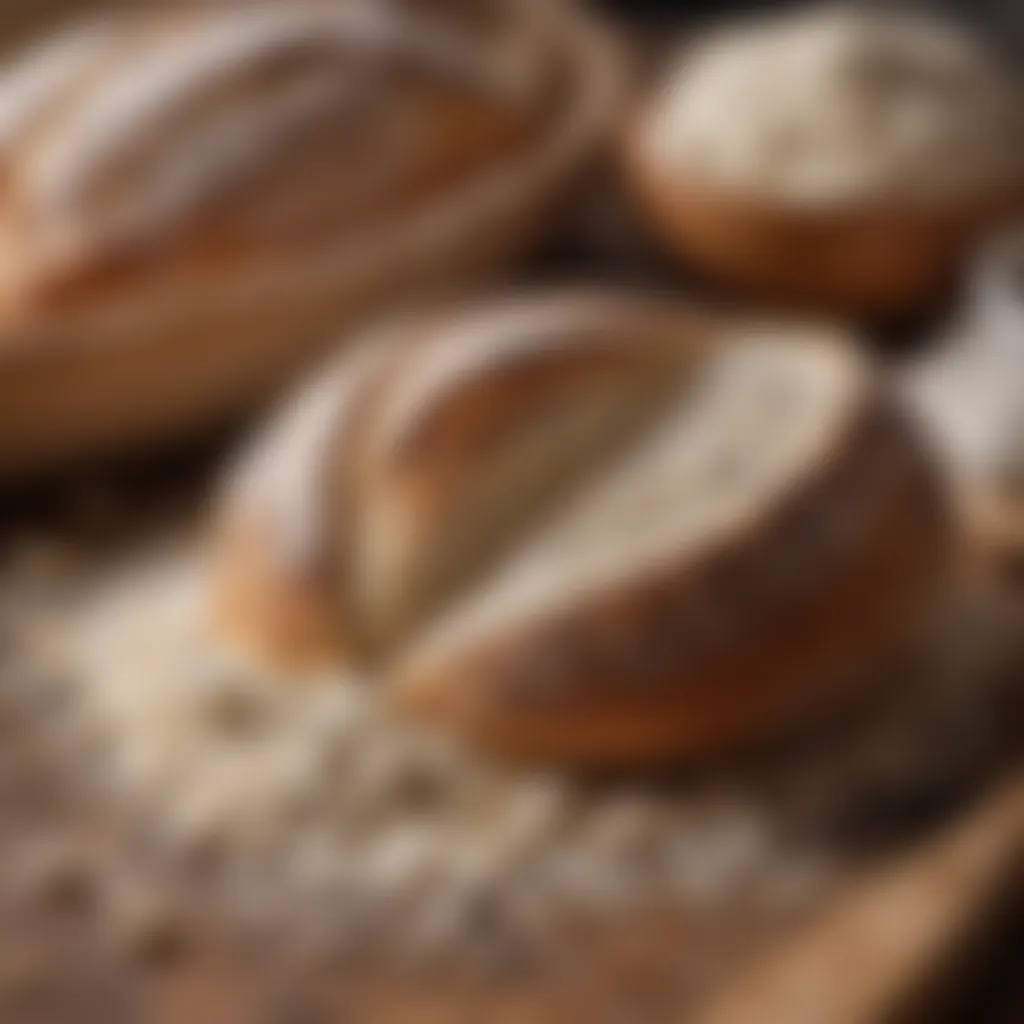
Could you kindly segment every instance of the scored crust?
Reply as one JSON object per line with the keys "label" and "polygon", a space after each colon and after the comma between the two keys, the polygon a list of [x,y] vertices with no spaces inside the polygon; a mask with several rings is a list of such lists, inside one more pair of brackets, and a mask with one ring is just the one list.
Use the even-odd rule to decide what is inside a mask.
{"label": "scored crust", "polygon": [[[453,282],[469,281],[505,265],[541,234],[558,199],[602,139],[617,106],[620,61],[606,35],[570,9],[492,0],[485,5],[303,2],[128,15],[91,25],[81,46],[53,42],[87,65],[80,99],[50,95],[35,81],[7,91],[4,188],[0,194],[3,299],[0,303],[0,473],[23,472],[79,456],[129,449],[223,422],[269,394],[325,345],[325,333],[382,301]],[[189,43],[204,74],[172,81],[173,63],[124,56],[141,38],[160,55]],[[356,146],[364,169],[389,168],[345,184],[332,170],[350,165],[343,146]],[[330,100],[325,110],[278,107],[292,94]],[[230,129],[243,114],[254,138],[241,140],[217,127],[218,109]],[[365,133],[387,124],[397,151],[386,153]],[[274,145],[278,134],[306,130],[304,145]],[[381,10],[390,10],[395,39],[373,27]],[[236,45],[236,60],[220,62],[213,42]],[[344,11],[369,11],[370,19],[349,29]],[[99,62],[91,47],[112,47],[122,57]],[[181,201],[164,208],[147,201],[153,193]],[[171,170],[196,188],[174,192]],[[209,159],[190,170],[181,160],[205,152]],[[157,224],[135,216],[159,209],[166,215]],[[411,32],[410,11],[433,32]],[[358,86],[366,95],[354,106],[343,101]],[[135,92],[150,100],[120,111]],[[303,88],[276,88],[291,74]]]}
{"label": "scored crust", "polygon": [[[303,655],[365,657],[392,645],[513,541],[517,534],[644,425],[705,347],[714,330],[704,316],[653,299],[578,292],[528,301],[482,301],[456,311],[414,314],[370,330],[271,427],[240,466],[228,488],[218,535],[226,539],[217,550],[235,566],[220,575],[218,606],[244,625],[255,602],[263,608],[242,631],[270,653]],[[343,621],[308,641],[294,642],[278,605],[300,608],[311,604]]]}
{"label": "scored crust", "polygon": [[[860,356],[844,341],[817,330],[752,330],[647,299],[578,293],[414,318],[365,343],[360,358],[342,358],[338,376],[316,385],[335,411],[307,434],[276,426],[229,490],[221,524],[214,592],[222,623],[272,658],[342,658],[379,667],[402,707],[438,720],[489,749],[520,756],[594,763],[702,756],[767,735],[861,688],[914,630],[943,589],[949,547],[944,502],[926,456]],[[316,420],[316,397],[305,397],[288,414]],[[312,610],[318,626],[312,641],[295,624]],[[302,558],[284,541],[303,537]]]}
{"label": "scored crust", "polygon": [[[518,756],[608,762],[709,755],[774,733],[865,684],[931,604],[945,570],[942,500],[921,453],[900,418],[862,383],[827,409],[825,420],[806,424],[799,457],[760,474],[757,464],[787,442],[767,425],[766,444],[747,437],[747,484],[725,480],[723,492],[683,530],[687,506],[701,495],[666,493],[661,468],[645,466],[642,450],[566,512],[563,520],[491,583],[468,596],[466,608],[442,619],[396,670],[401,701],[452,725],[483,745]],[[686,411],[655,444],[675,454],[702,425]],[[615,522],[617,497],[623,496],[628,523]],[[580,545],[576,560],[566,554],[570,545]]]}

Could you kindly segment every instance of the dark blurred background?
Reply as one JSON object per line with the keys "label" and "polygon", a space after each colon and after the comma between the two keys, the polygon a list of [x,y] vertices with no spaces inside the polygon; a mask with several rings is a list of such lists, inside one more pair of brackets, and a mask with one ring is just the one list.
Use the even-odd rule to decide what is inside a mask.
{"label": "dark blurred background", "polygon": [[[1024,60],[1024,0],[858,0],[862,4],[870,3],[883,8],[931,9],[962,20],[990,34],[998,45],[1018,64]],[[811,6],[808,0],[590,0],[599,7],[618,16],[657,25],[692,22],[729,14]]]}

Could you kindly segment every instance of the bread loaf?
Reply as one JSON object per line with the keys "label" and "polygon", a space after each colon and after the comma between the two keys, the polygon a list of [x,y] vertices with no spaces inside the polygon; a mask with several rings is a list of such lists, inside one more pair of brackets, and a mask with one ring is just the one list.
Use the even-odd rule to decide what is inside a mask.
{"label": "bread loaf", "polygon": [[846,8],[786,13],[691,40],[627,131],[626,169],[634,200],[654,236],[670,252],[701,273],[748,296],[784,306],[881,320],[918,314],[946,298],[978,240],[1024,209],[1024,106],[1019,80],[970,36],[926,14]]}
{"label": "bread loaf", "polygon": [[228,487],[218,535],[215,603],[222,626],[275,658],[342,657],[379,670],[404,705],[435,717],[493,749],[524,756],[601,762],[704,755],[770,732],[850,693],[907,634],[941,588],[948,546],[942,502],[926,456],[853,347],[826,331],[729,325],[655,299],[572,293],[432,314],[393,325],[348,355],[258,443]]}
{"label": "bread loaf", "polygon": [[131,12],[75,27],[24,56],[0,75],[0,470],[30,468],[74,455],[146,443],[224,418],[270,391],[308,357],[327,327],[383,298],[478,273],[510,260],[540,228],[552,202],[592,151],[614,109],[615,63],[603,36],[566,8],[531,3],[374,0],[264,2]]}

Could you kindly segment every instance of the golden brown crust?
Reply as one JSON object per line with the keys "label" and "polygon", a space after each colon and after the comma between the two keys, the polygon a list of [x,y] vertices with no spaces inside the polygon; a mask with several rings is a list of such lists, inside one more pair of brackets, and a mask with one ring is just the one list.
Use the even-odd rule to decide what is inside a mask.
{"label": "golden brown crust", "polygon": [[269,661],[292,665],[315,665],[353,657],[363,648],[350,609],[352,596],[345,585],[356,539],[353,526],[356,446],[374,397],[399,354],[395,332],[372,331],[355,351],[349,351],[323,372],[294,408],[288,405],[246,453],[228,481],[215,518],[211,550],[211,617],[215,628]]}
{"label": "golden brown crust", "polygon": [[[524,618],[515,629],[484,631],[438,656],[419,663],[416,652],[399,673],[399,699],[412,710],[443,722],[485,748],[518,758],[605,765],[716,756],[772,736],[880,680],[878,669],[906,640],[912,624],[927,612],[947,570],[947,528],[940,493],[904,424],[887,409],[873,407],[813,480],[806,481],[727,547],[709,551],[695,564],[683,555],[679,564],[615,579],[614,586],[553,612]],[[834,530],[829,515],[858,524]]]}
{"label": "golden brown crust", "polygon": [[329,591],[316,571],[301,565],[285,565],[258,556],[276,538],[273,526],[255,514],[248,520],[236,519],[221,531],[213,558],[213,576],[215,583],[210,595],[209,618],[218,635],[229,636],[258,657],[299,667],[317,668],[340,656],[339,627],[334,603],[327,599]]}
{"label": "golden brown crust", "polygon": [[955,287],[978,244],[996,228],[1024,214],[1024,185],[994,186],[989,194],[967,196],[937,205],[887,199],[819,209],[719,186],[677,169],[671,170],[650,154],[648,127],[642,119],[625,144],[626,175],[637,207],[653,236],[667,252],[707,278],[770,305],[881,320],[895,319],[928,311],[941,303]]}
{"label": "golden brown crust", "polygon": [[[609,446],[647,406],[707,345],[718,329],[698,313],[654,298],[579,291],[520,301],[485,301],[402,317],[368,331],[269,428],[228,489],[219,522],[217,552],[228,556],[215,576],[218,608],[231,633],[242,635],[282,661],[363,656],[411,626],[434,591],[459,584],[458,553],[436,560],[435,552],[453,552],[481,517],[497,521],[478,538],[493,556],[512,531],[562,492],[597,445]],[[499,453],[510,450],[514,461],[533,421],[543,428],[536,440],[551,444],[559,416],[591,401],[599,404],[593,436],[569,437],[546,469],[531,457],[521,478],[495,479],[494,468],[515,470]],[[334,621],[333,630],[313,630],[295,645],[290,618],[280,606],[316,607],[315,621]],[[497,515],[496,505],[522,505]],[[560,469],[569,481],[551,478]]]}
{"label": "golden brown crust", "polygon": [[[256,461],[225,512],[240,568],[223,576],[227,594],[238,593],[234,618],[285,661],[294,655],[295,616],[315,623],[320,656],[377,661],[404,707],[437,720],[487,749],[525,758],[599,764],[705,757],[766,738],[865,689],[943,591],[950,543],[944,498],[913,433],[852,348],[818,331],[748,338],[742,328],[651,300],[578,294],[480,306],[408,320],[362,352],[378,355],[369,377],[349,357],[318,391],[337,414],[326,431],[290,435],[278,425],[270,433],[270,462]],[[279,467],[300,467],[290,483],[269,471],[275,446],[291,438]],[[265,524],[254,540],[230,524],[253,519]],[[579,423],[600,428],[579,445]],[[465,534],[484,538],[467,556]],[[301,558],[287,544],[299,529]],[[611,381],[621,404],[607,404]],[[316,410],[309,396],[294,411]]]}
{"label": "golden brown crust", "polygon": [[761,302],[883,321],[928,312],[947,298],[979,240],[998,225],[1024,214],[1024,155],[1020,141],[1024,112],[1017,78],[978,39],[933,14],[844,6],[764,16],[700,35],[679,52],[659,84],[626,121],[622,145],[625,175],[643,220],[668,253],[707,278]]}
{"label": "golden brown crust", "polygon": [[399,220],[437,188],[470,178],[478,167],[510,155],[542,129],[548,107],[566,100],[543,20],[510,14],[509,7],[486,0],[477,17],[471,6],[355,0],[341,5],[301,0],[296,3],[259,2],[240,8],[221,5],[126,16],[70,31],[27,57],[4,77],[0,110],[0,146],[5,172],[0,204],[0,252],[17,257],[3,264],[2,291],[25,306],[78,306],[151,278],[195,279],[225,263],[249,266],[372,224]]}
{"label": "golden brown crust", "polygon": [[707,345],[715,329],[695,312],[648,297],[578,292],[527,301],[489,302],[423,326],[424,342],[415,354],[394,362],[361,438],[357,486],[362,496],[361,550],[363,566],[355,570],[356,601],[364,607],[374,647],[386,646],[424,616],[439,592],[449,592],[473,577],[480,561],[493,562],[521,528],[549,509],[649,417]]}
{"label": "golden brown crust", "polygon": [[[202,429],[236,415],[274,390],[322,348],[325,330],[360,315],[378,302],[457,281],[470,281],[508,263],[542,232],[554,205],[603,136],[618,97],[618,60],[605,35],[562,7],[541,17],[536,6],[498,3],[508,17],[544,37],[560,67],[559,101],[547,103],[544,116],[515,131],[493,159],[459,157],[460,170],[422,176],[424,189],[402,190],[408,201],[393,210],[385,202],[364,226],[341,223],[315,244],[273,245],[253,259],[228,258],[217,246],[206,246],[199,262],[191,242],[148,271],[103,278],[64,300],[7,298],[0,318],[0,473],[20,473],[72,458],[137,447]],[[460,148],[442,144],[444,160]]]}

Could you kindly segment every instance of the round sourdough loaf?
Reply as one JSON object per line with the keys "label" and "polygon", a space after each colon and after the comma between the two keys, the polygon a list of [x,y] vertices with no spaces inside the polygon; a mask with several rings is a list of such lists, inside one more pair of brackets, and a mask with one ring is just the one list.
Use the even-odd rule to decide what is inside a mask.
{"label": "round sourdough loaf", "polygon": [[350,352],[259,441],[228,487],[216,544],[215,610],[224,630],[282,660],[339,659],[376,667],[403,706],[435,718],[491,749],[528,757],[598,763],[703,756],[767,736],[863,687],[941,593],[949,546],[942,494],[912,432],[854,346],[823,329],[728,324],[653,298],[576,292],[462,307],[395,322]]}
{"label": "round sourdough loaf", "polygon": [[721,30],[692,41],[627,129],[626,166],[632,193],[653,234],[693,269],[742,293],[778,304],[882,320],[918,313],[942,301],[980,237],[1024,209],[1024,110],[1020,82],[976,41],[925,15],[843,8],[819,12],[796,12]]}
{"label": "round sourdough loaf", "polygon": [[588,160],[615,111],[619,63],[606,36],[566,5],[500,0],[470,2],[379,0],[266,0],[250,4],[209,4],[128,12],[92,20],[46,41],[0,73],[0,474],[28,471],[76,457],[140,447],[221,422],[276,390],[323,345],[325,332],[376,303],[506,266],[542,231],[566,186]]}

